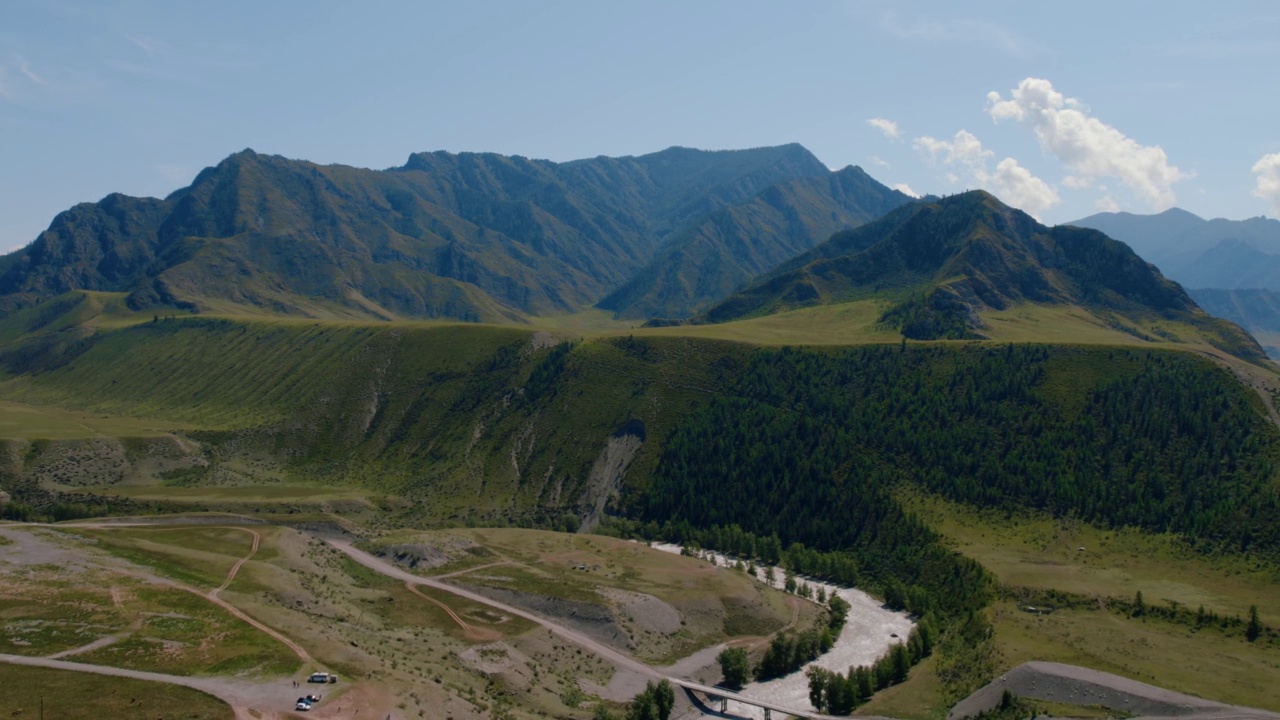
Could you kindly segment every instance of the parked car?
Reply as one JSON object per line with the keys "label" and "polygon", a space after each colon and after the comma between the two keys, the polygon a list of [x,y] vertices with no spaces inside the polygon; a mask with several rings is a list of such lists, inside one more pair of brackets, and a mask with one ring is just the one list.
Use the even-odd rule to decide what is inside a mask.
{"label": "parked car", "polygon": [[308,711],[312,708],[312,703],[308,701],[306,697],[298,699],[295,705],[295,711]]}

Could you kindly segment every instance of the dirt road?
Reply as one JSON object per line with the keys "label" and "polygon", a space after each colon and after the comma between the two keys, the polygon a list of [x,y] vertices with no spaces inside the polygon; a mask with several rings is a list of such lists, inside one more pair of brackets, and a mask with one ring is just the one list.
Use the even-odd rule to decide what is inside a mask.
{"label": "dirt road", "polygon": [[[0,662],[126,678],[183,686],[210,694],[230,705],[237,719],[259,718],[266,720],[279,717],[276,713],[256,709],[286,705],[295,692],[290,678],[267,682],[254,682],[241,679],[206,677],[186,677],[106,666],[81,663],[45,658],[0,654]],[[250,714],[249,708],[255,708],[255,714]]]}
{"label": "dirt road", "polygon": [[438,606],[461,628],[468,639],[480,642],[487,642],[500,638],[501,634],[492,630],[475,628],[466,622],[451,608],[446,604],[421,592],[415,583],[406,581],[405,585],[408,590],[421,598]]}
{"label": "dirt road", "polygon": [[572,629],[553,623],[538,615],[434,578],[423,577],[412,574],[373,555],[358,549],[347,541],[328,539],[328,543],[360,564],[376,572],[412,585],[431,587],[500,610],[505,613],[527,619],[542,626],[572,643],[589,651],[619,667],[624,668],[656,680],[664,679],[665,675],[659,670],[644,664],[627,655]]}
{"label": "dirt road", "polygon": [[949,720],[961,720],[979,715],[998,706],[1005,690],[1016,696],[1045,701],[1092,706],[1100,706],[1141,718],[1181,718],[1188,720],[1280,720],[1280,715],[1263,710],[1222,704],[1111,674],[1082,667],[1050,662],[1027,662],[1007,672],[953,707],[947,716]]}

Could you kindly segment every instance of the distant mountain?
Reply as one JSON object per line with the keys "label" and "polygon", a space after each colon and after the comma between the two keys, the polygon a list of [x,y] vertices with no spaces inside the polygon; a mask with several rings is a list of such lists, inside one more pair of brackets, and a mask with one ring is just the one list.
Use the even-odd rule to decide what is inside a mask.
{"label": "distant mountain", "polygon": [[1159,267],[1166,276],[1188,287],[1205,288],[1266,288],[1280,291],[1280,221],[1260,217],[1239,221],[1222,219],[1206,220],[1184,210],[1174,208],[1156,215],[1137,215],[1126,213],[1100,213],[1067,224],[1096,229],[1129,245],[1143,258]]}
{"label": "distant mountain", "polygon": [[786,263],[709,310],[699,321],[720,322],[797,308],[879,297],[892,303],[880,320],[917,339],[981,337],[983,311],[1007,309],[1023,303],[1081,306],[1113,321],[1126,332],[1141,332],[1140,325],[1149,320],[1175,321],[1195,327],[1208,341],[1240,356],[1256,359],[1264,355],[1255,341],[1235,325],[1207,316],[1177,284],[1168,280],[1125,245],[1095,230],[1069,226],[1047,227],[980,190],[929,202],[912,203],[860,228],[836,234],[828,241]]}
{"label": "distant mountain", "polygon": [[823,176],[800,178],[772,186],[748,202],[718,210],[676,236],[637,275],[598,304],[624,318],[685,318],[724,298],[749,279],[820,243],[839,230],[859,226],[913,200],[909,196],[878,183],[860,168],[852,166]]}
{"label": "distant mountain", "polygon": [[1209,314],[1237,323],[1256,337],[1272,359],[1280,359],[1280,293],[1262,289],[1187,289],[1188,294]]}
{"label": "distant mountain", "polygon": [[[0,259],[0,313],[74,290],[125,292],[133,309],[162,305],[230,312],[361,318],[437,317],[499,322],[586,308],[628,282],[665,251],[678,246],[719,211],[748,202],[777,185],[808,177],[843,188],[811,153],[795,144],[778,147],[714,152],[675,148],[639,157],[599,158],[563,163],[487,154],[433,152],[412,155],[404,166],[381,171],[298,161],[243,151],[200,173],[192,184],[162,200],[115,195],[62,212],[30,246]],[[796,213],[831,213],[832,223],[857,222],[859,200],[832,192],[828,210],[821,200],[796,201]],[[721,240],[728,246],[747,246],[772,258],[770,230],[746,222]],[[701,284],[702,265],[687,264],[689,301],[665,290],[655,307],[694,306],[708,293]],[[868,179],[868,207],[884,206],[882,187]],[[704,271],[714,279],[731,270],[711,268]],[[753,259],[739,261],[749,273]]]}

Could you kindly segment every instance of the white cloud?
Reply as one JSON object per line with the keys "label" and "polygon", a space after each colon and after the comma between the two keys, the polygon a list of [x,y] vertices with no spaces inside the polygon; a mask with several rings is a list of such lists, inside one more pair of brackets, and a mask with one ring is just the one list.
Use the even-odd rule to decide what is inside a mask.
{"label": "white cloud", "polygon": [[966,173],[964,178],[954,172],[948,172],[945,176],[949,183],[956,184],[963,180],[990,191],[1008,204],[1022,209],[1032,215],[1036,215],[1060,203],[1061,199],[1055,188],[1023,167],[1013,158],[1007,157],[997,162],[994,172],[988,169],[988,161],[996,155],[982,146],[978,138],[966,130],[959,130],[950,141],[940,140],[927,136],[917,138],[913,143],[914,148],[936,165],[959,166]]}
{"label": "white cloud", "polygon": [[1094,179],[1089,177],[1083,177],[1072,175],[1067,175],[1062,182],[1064,186],[1073,189],[1089,189],[1094,183]]}
{"label": "white cloud", "polygon": [[1274,153],[1263,156],[1253,167],[1252,171],[1256,178],[1256,183],[1254,195],[1270,201],[1275,209],[1280,213],[1280,153]]}
{"label": "white cloud", "polygon": [[1095,207],[1099,210],[1105,212],[1117,212],[1121,209],[1119,204],[1113,197],[1106,195],[1097,200],[1095,203]]}
{"label": "white cloud", "polygon": [[1164,209],[1177,202],[1172,185],[1192,176],[1169,164],[1165,151],[1158,146],[1143,146],[1113,127],[1091,116],[1088,110],[1079,100],[1067,97],[1055,90],[1048,80],[1027,77],[1011,93],[1011,98],[1005,101],[997,91],[988,94],[990,116],[996,121],[1015,120],[1030,128],[1044,147],[1073,171],[1075,183],[1100,177],[1112,177],[1120,180],[1158,209]]}
{"label": "white cloud", "polygon": [[880,24],[882,29],[899,38],[935,44],[942,42],[977,46],[987,49],[996,49],[1014,57],[1026,57],[1029,53],[1030,45],[1006,27],[989,21],[972,19],[941,20],[934,18],[917,19],[904,21],[896,13],[889,11],[881,15]]}
{"label": "white cloud", "polygon": [[890,163],[877,156],[869,156],[868,161],[873,165],[878,167],[882,167],[887,169],[891,168]]}
{"label": "white cloud", "polygon": [[959,163],[972,167],[985,164],[986,159],[994,155],[991,151],[984,149],[977,137],[965,130],[959,130],[950,142],[925,136],[916,139],[912,146],[918,151],[929,156],[932,162],[947,164]]}
{"label": "white cloud", "polygon": [[920,194],[915,191],[906,183],[897,183],[890,186],[893,189],[914,198],[919,198]]}
{"label": "white cloud", "polygon": [[868,125],[882,132],[888,139],[898,139],[901,134],[900,130],[896,122],[883,118],[871,118],[866,121]]}
{"label": "white cloud", "polygon": [[1013,158],[1007,157],[998,163],[993,174],[987,174],[985,169],[980,171],[976,178],[980,184],[990,189],[1007,204],[1020,208],[1032,215],[1037,216],[1042,212],[1060,203],[1061,199],[1057,191],[1050,185],[1020,165]]}

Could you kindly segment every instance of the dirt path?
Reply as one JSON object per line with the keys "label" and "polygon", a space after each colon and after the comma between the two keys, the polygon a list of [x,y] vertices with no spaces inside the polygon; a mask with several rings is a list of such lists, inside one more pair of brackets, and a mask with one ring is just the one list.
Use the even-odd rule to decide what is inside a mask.
{"label": "dirt path", "polygon": [[95,665],[44,658],[0,654],[0,662],[22,665],[96,674],[177,685],[207,693],[229,704],[237,720],[273,720],[282,716],[276,712],[257,708],[287,705],[294,692],[291,680],[280,680],[267,682],[255,682],[236,679],[179,676],[107,666]]}
{"label": "dirt path", "polygon": [[[153,575],[149,575],[141,578],[149,582],[156,582],[197,595],[217,605],[232,615],[271,637],[290,649],[304,665],[314,664],[314,659],[300,644],[276,630],[253,618],[243,611],[220,597],[220,593],[232,583],[241,569],[257,552],[260,546],[261,536],[256,530],[237,526],[200,526],[218,529],[228,529],[249,533],[253,538],[250,552],[236,562],[230,570],[221,586],[207,592],[186,584]],[[150,527],[162,528],[171,526],[163,526],[150,523],[69,523],[60,527],[106,530],[125,528]],[[60,526],[50,526],[55,529]]]}
{"label": "dirt path", "polygon": [[999,705],[1006,690],[1016,696],[1075,705],[1104,707],[1137,717],[1168,718],[1179,717],[1190,720],[1279,720],[1280,715],[1264,710],[1222,704],[1096,670],[1058,663],[1037,661],[1025,663],[1007,672],[954,706],[948,714],[948,720],[960,720],[978,715]]}
{"label": "dirt path", "polygon": [[665,675],[662,671],[651,667],[582,633],[550,621],[543,617],[519,608],[492,599],[475,592],[443,582],[438,579],[414,575],[386,561],[354,547],[350,542],[328,539],[330,545],[365,567],[410,585],[419,585],[436,589],[494,608],[511,615],[527,619],[547,629],[568,641],[622,668],[633,671],[656,680],[664,679]]}
{"label": "dirt path", "polygon": [[499,561],[485,564],[456,571],[444,574],[431,576],[433,578],[439,580],[460,576],[476,571],[493,567],[513,564],[514,561],[507,559]]}
{"label": "dirt path", "polygon": [[82,646],[65,650],[45,656],[49,659],[58,659],[70,656],[87,653],[116,643],[130,636],[134,628],[130,628],[130,632],[101,637],[94,641]]}
{"label": "dirt path", "polygon": [[236,527],[228,529],[234,529],[249,533],[252,537],[252,546],[250,552],[235,563],[228,573],[225,580],[221,586],[210,593],[212,595],[217,595],[231,584],[244,564],[254,557],[258,551],[260,545],[261,537],[260,533],[255,530],[245,528]]}
{"label": "dirt path", "polygon": [[463,630],[466,637],[474,641],[485,642],[495,640],[502,636],[495,631],[475,628],[467,623],[454,611],[446,604],[421,592],[415,583],[406,582],[405,586],[411,592],[443,609],[456,624]]}

